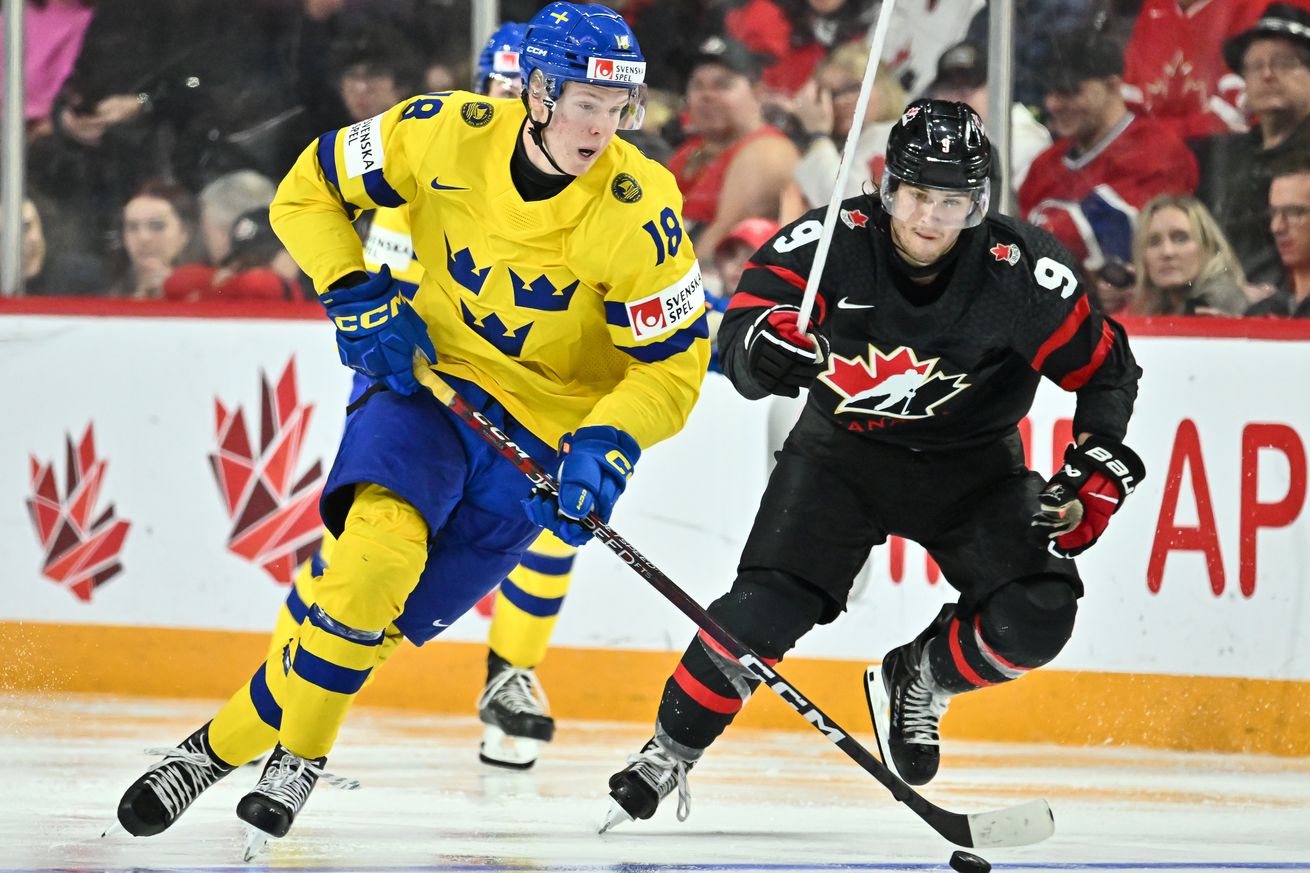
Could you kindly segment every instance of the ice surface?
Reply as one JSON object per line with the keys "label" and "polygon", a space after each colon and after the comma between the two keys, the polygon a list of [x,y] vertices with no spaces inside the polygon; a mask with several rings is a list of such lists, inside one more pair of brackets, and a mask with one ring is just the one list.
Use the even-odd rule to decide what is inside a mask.
{"label": "ice surface", "polygon": [[[441,717],[375,709],[354,711],[329,762],[329,771],[362,780],[362,791],[343,792],[321,783],[288,837],[272,842],[252,865],[241,862],[245,831],[233,812],[237,799],[259,779],[256,767],[242,768],[206,793],[171,830],[155,838],[101,837],[125,788],[153,761],[142,748],[176,743],[211,715],[218,703],[96,696],[2,695],[0,703],[0,871],[234,871],[266,869],[347,873],[454,871],[693,871],[945,870],[951,847],[814,732],[729,731],[691,774],[692,815],[679,824],[670,801],[652,821],[626,824],[600,838],[595,832],[607,807],[605,781],[650,734],[639,725],[564,722],[535,769],[525,773],[493,769],[476,760],[481,726],[473,716]],[[985,852],[996,870],[1310,870],[1310,761],[1302,759],[950,742],[946,737],[942,773],[924,793],[937,804],[964,813],[1046,796],[1056,812],[1056,835],[1038,846]]]}

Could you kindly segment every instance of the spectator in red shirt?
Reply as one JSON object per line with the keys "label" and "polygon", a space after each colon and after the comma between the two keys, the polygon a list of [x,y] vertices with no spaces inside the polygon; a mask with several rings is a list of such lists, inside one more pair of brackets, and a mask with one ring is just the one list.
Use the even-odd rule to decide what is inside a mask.
{"label": "spectator in red shirt", "polygon": [[177,268],[163,284],[164,299],[177,302],[256,303],[267,302],[292,302],[306,299],[300,283],[300,271],[271,228],[267,209],[256,209],[241,215],[232,225],[229,253],[218,269],[198,262]]}
{"label": "spectator in red shirt", "polygon": [[755,52],[771,57],[772,61],[762,73],[766,89],[790,95],[798,91],[813,74],[819,63],[836,47],[864,36],[869,27],[873,3],[868,0],[747,0],[725,15],[726,33]]}
{"label": "spectator in red shirt", "polygon": [[698,249],[711,254],[727,233],[743,219],[751,216],[778,217],[781,193],[788,184],[799,157],[796,147],[783,133],[763,120],[759,88],[760,60],[740,43],[715,37],[703,42],[692,62],[687,91],[690,136],[668,161],[684,199],[683,213]]}
{"label": "spectator in red shirt", "polygon": [[1133,110],[1168,125],[1180,138],[1186,139],[1246,129],[1246,120],[1240,107],[1244,81],[1225,65],[1221,47],[1224,41],[1251,26],[1269,0],[1144,0],[1125,51],[1124,93]]}
{"label": "spectator in red shirt", "polygon": [[1021,216],[1051,232],[1090,270],[1098,270],[1108,259],[1130,260],[1136,211],[1153,197],[1165,193],[1190,194],[1198,184],[1196,160],[1181,140],[1165,126],[1129,111],[1121,94],[1123,59],[1121,46],[1099,31],[1079,28],[1054,38],[1044,79],[1048,88],[1044,103],[1058,141],[1035,159],[1019,191],[1018,202]]}

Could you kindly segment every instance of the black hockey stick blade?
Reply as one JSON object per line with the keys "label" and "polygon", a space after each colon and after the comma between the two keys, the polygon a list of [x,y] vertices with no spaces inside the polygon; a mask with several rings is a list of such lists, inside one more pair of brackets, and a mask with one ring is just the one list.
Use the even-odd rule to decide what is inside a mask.
{"label": "black hockey stick blade", "polygon": [[[759,677],[778,696],[944,838],[963,848],[981,848],[1029,845],[1044,840],[1054,832],[1054,818],[1048,803],[1040,799],[1004,809],[972,814],[957,813],[936,806],[895,775],[883,763],[732,634],[641,553],[593,513],[580,523],[697,625],[720,647]],[[543,491],[557,497],[559,489],[553,477],[484,415],[466,401],[421,358],[416,356],[414,371],[420,382],[443,404]]]}

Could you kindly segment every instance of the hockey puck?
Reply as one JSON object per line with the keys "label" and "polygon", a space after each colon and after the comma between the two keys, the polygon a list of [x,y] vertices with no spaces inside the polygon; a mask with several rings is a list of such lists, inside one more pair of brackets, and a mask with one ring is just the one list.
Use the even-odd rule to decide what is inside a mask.
{"label": "hockey puck", "polygon": [[955,851],[950,857],[948,865],[958,873],[989,873],[991,866],[990,862],[975,854],[962,851]]}

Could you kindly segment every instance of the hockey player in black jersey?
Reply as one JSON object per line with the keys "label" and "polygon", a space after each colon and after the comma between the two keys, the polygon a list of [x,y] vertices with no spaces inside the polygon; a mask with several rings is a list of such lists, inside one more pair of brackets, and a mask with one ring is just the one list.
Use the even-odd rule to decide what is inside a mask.
{"label": "hockey player in black jersey", "polygon": [[[743,274],[718,333],[723,371],[750,400],[809,388],[808,404],[779,454],[730,590],[707,611],[765,659],[780,659],[815,625],[833,621],[844,609],[853,580],[873,548],[895,534],[923,544],[959,597],[913,640],[890,651],[868,682],[882,757],[908,784],[926,784],[938,769],[938,724],[951,696],[1015,679],[1055,658],[1070,637],[1083,586],[1072,558],[1093,544],[1145,473],[1141,460],[1122,444],[1141,375],[1121,326],[1091,307],[1071,255],[1049,234],[1017,219],[987,215],[991,148],[977,115],[963,103],[923,100],[910,104],[890,134],[880,190],[843,201],[816,299],[814,324],[804,333],[797,325],[798,310],[822,229],[823,210],[812,211],[783,229],[757,252]],[[687,771],[732,720],[759,681],[703,633],[694,638],[664,689],[653,737],[609,783],[613,803],[605,826],[649,816],[676,786],[681,819],[688,809]],[[1017,425],[1029,409],[1042,376],[1077,394],[1074,434],[1061,471],[1047,481],[1026,467]]]}

